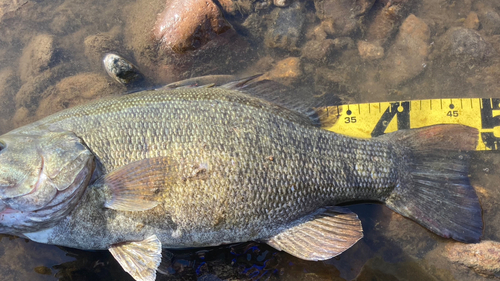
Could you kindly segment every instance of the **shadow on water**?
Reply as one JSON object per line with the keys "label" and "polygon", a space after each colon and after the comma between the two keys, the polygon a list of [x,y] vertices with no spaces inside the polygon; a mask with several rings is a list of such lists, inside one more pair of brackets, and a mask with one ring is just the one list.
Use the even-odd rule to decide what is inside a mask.
{"label": "shadow on water", "polygon": [[[105,53],[114,52],[132,61],[145,75],[145,89],[196,76],[214,74],[236,74],[242,76],[258,73],[297,89],[301,99],[321,100],[323,104],[332,104],[412,99],[456,97],[500,97],[500,4],[495,0],[478,1],[470,0],[448,1],[443,0],[351,1],[320,0],[308,1],[294,0],[289,7],[280,8],[265,0],[220,0],[216,3],[234,29],[234,34],[216,36],[202,48],[180,55],[168,51],[151,38],[157,15],[166,5],[164,0],[140,0],[84,1],[78,0],[38,1],[0,1],[0,132],[5,132],[71,106],[116,93],[127,93],[129,89],[108,77],[102,66],[102,57]],[[348,207],[358,214],[363,224],[364,238],[353,247],[334,259],[317,262],[304,261],[265,245],[252,242],[206,249],[175,250],[173,259],[163,266],[168,275],[159,275],[157,280],[400,280],[490,280],[488,276],[451,261],[447,257],[453,242],[437,237],[415,223],[393,212],[381,204],[359,204]],[[66,281],[133,280],[106,251],[92,252],[39,244],[20,238],[0,236],[0,274],[2,280]],[[500,158],[498,154],[475,153],[471,173],[471,180],[481,200],[485,225],[484,240],[500,241],[500,212],[497,203],[500,199]],[[411,19],[411,33],[400,28],[405,19]]]}

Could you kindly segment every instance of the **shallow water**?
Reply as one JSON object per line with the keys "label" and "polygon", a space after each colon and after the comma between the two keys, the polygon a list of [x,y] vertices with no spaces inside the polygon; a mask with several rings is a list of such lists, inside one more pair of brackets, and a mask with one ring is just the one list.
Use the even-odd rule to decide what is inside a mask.
{"label": "shallow water", "polygon": [[[242,76],[266,72],[269,77],[296,88],[302,99],[319,100],[325,104],[351,103],[430,98],[500,97],[500,16],[500,4],[493,0],[433,0],[393,1],[399,8],[390,9],[388,1],[376,1],[374,6],[343,26],[339,22],[350,19],[337,14],[331,29],[327,18],[318,18],[319,2],[338,4],[336,11],[344,9],[350,15],[349,1],[295,1],[291,8],[278,8],[264,4],[273,1],[218,1],[238,4],[234,12],[229,11],[224,15],[236,30],[228,39],[224,33],[197,51],[175,56],[153,39],[152,32],[157,16],[166,5],[164,1],[130,0],[97,1],[69,0],[46,1],[2,0],[0,6],[0,134],[70,106],[116,93],[132,91],[108,77],[102,66],[101,59],[106,52],[114,52],[134,62],[147,78],[141,87],[148,88],[196,76],[214,74],[234,74]],[[171,275],[158,275],[158,280],[334,280],[489,280],[468,268],[450,262],[445,256],[446,248],[451,242],[436,236],[415,223],[396,214],[384,206],[375,204],[358,204],[348,207],[358,214],[363,223],[365,237],[353,247],[338,257],[328,261],[314,262],[303,261],[265,245],[250,243],[205,249],[176,251],[169,269]],[[106,251],[91,252],[38,244],[19,238],[3,236],[0,243],[0,275],[5,280],[132,280]],[[492,152],[478,152],[473,155],[471,179],[478,192],[483,208],[485,227],[483,239],[500,241],[500,212],[495,204],[500,198],[500,155]],[[398,41],[401,23],[412,13],[419,19],[410,33],[417,42]],[[384,48],[384,54],[379,58],[361,57],[358,43],[376,41]],[[479,39],[467,33],[453,37],[447,30],[464,26],[477,29]],[[304,22],[297,32],[284,32],[288,36],[281,41],[283,29],[298,22]],[[326,39],[339,39],[308,51],[305,46]],[[478,13],[478,24],[467,18],[471,11]],[[371,1],[357,1],[356,9],[362,9],[362,4]],[[288,17],[280,10],[295,9]],[[424,46],[427,51],[414,57]],[[272,38],[273,31],[281,36]],[[326,55],[315,58],[314,53]],[[279,25],[291,17],[292,21]],[[355,25],[349,32],[349,24]]]}

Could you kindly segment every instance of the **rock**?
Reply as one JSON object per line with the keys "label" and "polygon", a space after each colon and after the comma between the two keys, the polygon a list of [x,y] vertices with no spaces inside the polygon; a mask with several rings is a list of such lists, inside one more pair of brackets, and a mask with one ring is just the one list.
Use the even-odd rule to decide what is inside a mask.
{"label": "rock", "polygon": [[121,84],[130,86],[134,84],[140,83],[144,78],[136,66],[127,60],[115,54],[109,53],[104,56],[103,60],[103,64],[105,69],[109,76]]}
{"label": "rock", "polygon": [[36,117],[41,118],[70,107],[87,102],[91,100],[112,94],[118,92],[119,88],[117,85],[108,83],[106,77],[102,75],[94,73],[83,73],[77,75],[65,78],[58,82],[56,85],[49,88],[44,92],[38,108],[36,111]]}
{"label": "rock", "polygon": [[479,27],[479,21],[477,13],[471,11],[468,15],[464,22],[463,26],[466,28],[471,29],[477,30]]}
{"label": "rock", "polygon": [[357,48],[358,46],[359,55],[365,60],[374,60],[379,59],[384,57],[384,50],[381,46],[371,43],[364,41],[358,41]]}
{"label": "rock", "polygon": [[220,3],[221,7],[223,10],[225,12],[232,15],[236,15],[238,11],[238,6],[235,1],[231,0],[219,0],[218,2]]}
{"label": "rock", "polygon": [[251,34],[253,38],[261,40],[263,40],[267,26],[266,19],[264,16],[260,15],[257,13],[251,13],[245,20],[242,24],[243,27]]}
{"label": "rock", "polygon": [[36,76],[48,68],[53,56],[54,52],[54,41],[53,36],[46,34],[41,34],[34,37],[30,42],[23,50],[22,56],[20,57],[19,66],[19,76],[24,83],[32,77]]}
{"label": "rock", "polygon": [[12,129],[12,125],[10,121],[15,112],[15,103],[14,98],[17,91],[19,87],[19,83],[18,78],[14,71],[10,68],[5,68],[0,71],[0,116],[3,116],[0,119],[0,134],[4,133]]}
{"label": "rock", "polygon": [[67,35],[68,33],[72,33],[78,30],[82,27],[82,20],[76,15],[72,9],[63,6],[66,5],[61,5],[57,10],[53,19],[49,26],[51,31],[55,34],[60,35]]}
{"label": "rock", "polygon": [[15,96],[15,102],[17,108],[21,107],[25,107],[29,109],[32,109],[37,107],[42,93],[50,86],[54,84],[58,79],[69,74],[73,66],[69,64],[62,64],[49,69],[32,78],[21,86]]}
{"label": "rock", "polygon": [[483,241],[476,244],[465,244],[457,242],[446,244],[444,255],[451,261],[472,269],[481,275],[488,277],[500,277],[500,242],[492,241]]}
{"label": "rock", "polygon": [[500,34],[500,15],[493,10],[488,10],[481,13],[479,14],[482,28],[485,32],[487,35],[491,35]]}
{"label": "rock", "polygon": [[480,62],[492,55],[493,51],[492,47],[489,45],[477,31],[460,27],[453,28],[450,28],[442,37],[440,41],[442,55],[451,58],[459,64],[465,65],[473,61]]}
{"label": "rock", "polygon": [[336,32],[335,31],[332,19],[328,19],[323,21],[319,25],[315,26],[308,30],[306,34],[306,38],[309,39],[318,40],[320,41],[326,39],[328,35],[332,35]]}
{"label": "rock", "polygon": [[332,20],[336,34],[342,36],[348,35],[357,30],[361,21],[358,19],[365,14],[373,5],[375,1],[373,0],[362,0],[358,1],[346,0],[314,0],[314,4],[316,9],[316,14],[322,21],[327,20]]}
{"label": "rock", "polygon": [[336,50],[339,50],[352,49],[356,46],[353,40],[349,37],[339,37],[332,40],[334,40],[333,42]]}
{"label": "rock", "polygon": [[100,65],[103,57],[106,53],[115,52],[119,51],[120,46],[124,45],[117,38],[120,31],[120,27],[116,26],[108,32],[90,35],[84,39],[85,50],[85,54],[90,61],[91,61],[93,65]]}
{"label": "rock", "polygon": [[288,8],[276,8],[272,13],[272,25],[270,26],[265,38],[265,43],[268,48],[278,48],[293,51],[298,50],[298,43],[301,38],[305,19],[305,14],[303,10],[303,4],[296,2]]}
{"label": "rock", "polygon": [[302,49],[302,57],[311,60],[318,61],[327,62],[332,53],[335,51],[335,43],[333,39],[327,39],[320,41],[308,41]]}
{"label": "rock", "polygon": [[155,25],[153,31],[155,39],[159,42],[161,48],[170,49],[177,53],[184,53],[188,51],[197,49],[214,39],[219,35],[227,32],[233,30],[231,25],[226,21],[218,7],[210,0],[177,0],[168,2],[167,6],[164,10],[158,17]]}
{"label": "rock", "polygon": [[386,57],[382,64],[381,80],[385,81],[389,85],[396,86],[420,74],[426,68],[426,60],[429,53],[429,49],[430,31],[426,23],[412,14],[405,19],[400,28],[394,43],[390,48]]}
{"label": "rock", "polygon": [[389,38],[390,38],[400,25],[401,21],[405,16],[407,11],[410,0],[398,0],[396,1],[389,1],[386,5],[382,0],[383,7],[378,10],[372,22],[369,26],[367,31],[366,40],[376,45],[383,46]]}
{"label": "rock", "polygon": [[290,85],[298,81],[302,74],[301,63],[299,58],[295,57],[290,57],[285,59],[278,62],[274,67],[274,68],[264,74],[260,79],[263,80],[268,79],[277,81],[285,85]]}
{"label": "rock", "polygon": [[289,5],[293,1],[291,0],[273,0],[273,4],[278,7],[285,7]]}

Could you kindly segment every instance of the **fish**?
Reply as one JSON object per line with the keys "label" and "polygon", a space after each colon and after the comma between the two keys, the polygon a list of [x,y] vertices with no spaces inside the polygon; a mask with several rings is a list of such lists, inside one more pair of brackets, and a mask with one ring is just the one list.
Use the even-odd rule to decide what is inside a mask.
{"label": "fish", "polygon": [[478,129],[460,125],[441,125],[393,132],[371,139],[356,139],[325,130],[320,126],[324,116],[321,112],[286,100],[292,90],[272,81],[262,80],[254,76],[222,84],[172,86],[105,98],[64,110],[0,136],[0,233],[15,235],[37,242],[88,250],[109,250],[124,270],[136,280],[155,280],[164,249],[214,246],[249,241],[264,243],[299,258],[313,261],[329,259],[343,253],[364,236],[361,221],[345,204],[361,201],[381,202],[396,212],[413,220],[437,235],[468,243],[480,241],[483,229],[482,212],[477,195],[469,180],[469,151],[477,147]]}

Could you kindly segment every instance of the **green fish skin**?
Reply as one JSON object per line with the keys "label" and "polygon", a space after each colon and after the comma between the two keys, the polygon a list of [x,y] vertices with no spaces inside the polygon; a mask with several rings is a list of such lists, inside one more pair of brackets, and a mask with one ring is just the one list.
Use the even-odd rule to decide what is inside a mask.
{"label": "green fish skin", "polygon": [[253,240],[260,241],[304,259],[317,260],[330,258],[347,249],[362,237],[361,225],[356,215],[345,209],[333,206],[343,203],[368,200],[386,203],[393,210],[416,221],[436,234],[465,242],[477,242],[482,234],[481,206],[468,178],[468,155],[463,151],[475,149],[478,131],[461,125],[446,125],[397,132],[369,140],[355,139],[321,129],[306,114],[272,102],[266,97],[277,94],[275,84],[268,81],[255,82],[250,79],[215,87],[185,87],[174,89],[165,88],[104,99],[65,110],[0,136],[0,232],[26,237],[38,242],[83,249],[109,249],[127,271],[138,280],[152,280],[158,261],[146,266],[147,273],[124,265],[123,259],[134,259],[126,250],[132,248],[152,249],[209,246]]}

